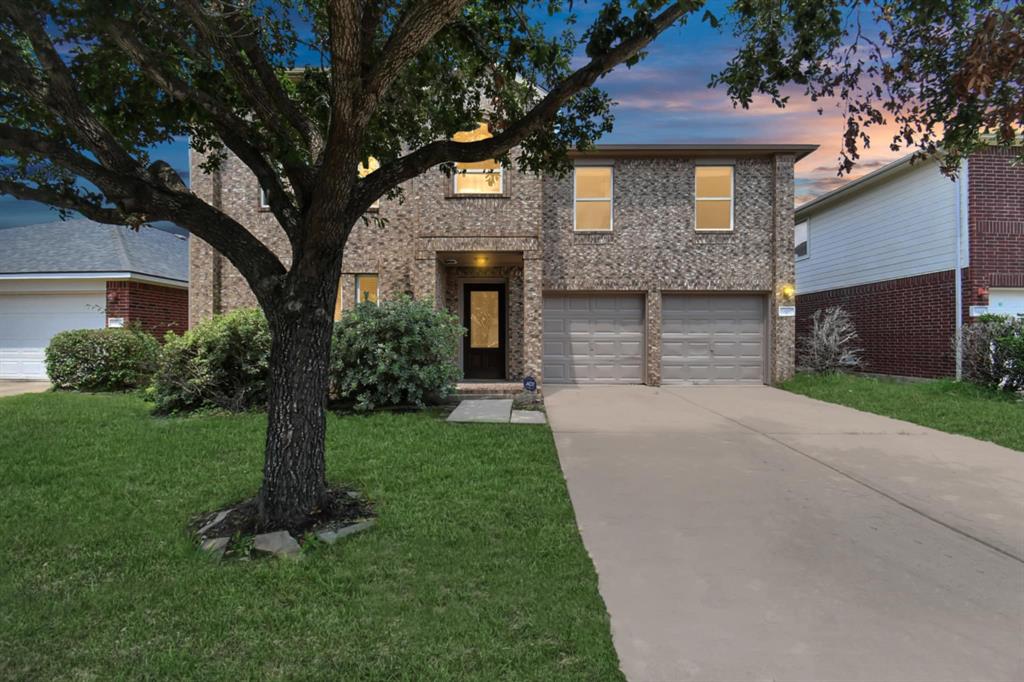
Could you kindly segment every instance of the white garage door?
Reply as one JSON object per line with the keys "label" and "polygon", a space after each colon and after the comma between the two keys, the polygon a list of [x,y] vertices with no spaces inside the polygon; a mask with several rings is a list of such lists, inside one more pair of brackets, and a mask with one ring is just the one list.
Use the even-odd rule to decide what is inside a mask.
{"label": "white garage door", "polygon": [[757,296],[727,295],[713,296],[679,295],[664,295],[662,302],[662,382],[667,383],[764,383],[764,298]]}
{"label": "white garage door", "polygon": [[546,295],[544,299],[543,320],[543,376],[546,383],[642,383],[644,362],[644,305],[642,296],[620,295]]}
{"label": "white garage door", "polygon": [[989,312],[994,314],[1009,315],[1019,315],[1024,316],[1024,288],[1007,288],[1001,289],[991,288],[989,295]]}
{"label": "white garage door", "polygon": [[105,302],[103,293],[71,294],[0,294],[0,379],[46,379],[44,360],[44,351],[51,337],[59,331],[83,328],[103,328],[105,321]]}

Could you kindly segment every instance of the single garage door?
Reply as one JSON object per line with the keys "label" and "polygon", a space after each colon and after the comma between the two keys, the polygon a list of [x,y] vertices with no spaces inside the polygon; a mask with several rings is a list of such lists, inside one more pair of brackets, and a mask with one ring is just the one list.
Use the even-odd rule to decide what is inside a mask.
{"label": "single garage door", "polygon": [[644,362],[644,305],[642,296],[626,295],[546,295],[544,299],[543,320],[543,365],[544,381],[552,383],[642,383]]}
{"label": "single garage door", "polygon": [[729,295],[704,296],[690,295],[664,295],[662,302],[662,382],[667,383],[763,383],[765,347],[764,316],[765,298],[757,296]]}
{"label": "single garage door", "polygon": [[103,293],[71,294],[0,294],[0,379],[46,379],[44,360],[44,351],[51,337],[59,331],[84,328],[102,328],[105,323],[105,297]]}
{"label": "single garage door", "polygon": [[989,312],[995,314],[1018,316],[1024,316],[1024,288],[991,288],[989,294]]}

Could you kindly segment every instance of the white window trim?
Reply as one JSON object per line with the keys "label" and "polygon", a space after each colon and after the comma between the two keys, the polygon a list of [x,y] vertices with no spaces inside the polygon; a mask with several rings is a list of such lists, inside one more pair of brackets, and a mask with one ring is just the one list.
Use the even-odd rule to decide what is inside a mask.
{"label": "white window trim", "polygon": [[[735,207],[735,166],[728,164],[720,164],[716,165],[708,164],[701,164],[694,167],[694,229],[699,232],[716,233],[725,233],[734,231],[735,223],[734,219]],[[697,169],[702,167],[728,168],[730,171],[730,195],[727,197],[723,196],[715,197],[697,197],[696,184]],[[730,201],[729,229],[707,228],[700,228],[697,224],[697,208],[700,201]]]}
{"label": "white window trim", "polygon": [[[795,224],[794,227],[794,253],[796,262],[809,258],[810,254],[810,240],[809,221],[805,220]],[[797,245],[795,239],[796,227],[803,224],[805,227],[806,235],[805,242],[807,246],[805,254],[801,256],[796,254],[795,250]]]}
{"label": "white window trim", "polygon": [[258,192],[258,207],[262,210],[270,210],[269,198],[265,189],[260,185]]}
{"label": "white window trim", "polygon": [[379,306],[380,304],[380,277],[378,273],[362,273],[355,276],[355,293],[356,305],[367,302],[360,297],[361,288],[360,285],[360,279],[364,277],[375,277],[377,280],[377,286],[375,292],[375,299],[374,303]]}
{"label": "white window trim", "polygon": [[[615,171],[614,164],[586,164],[574,166],[573,175],[573,231],[585,233],[609,233],[614,231],[614,217]],[[607,198],[599,197],[579,198],[577,195],[576,180],[577,176],[576,167],[595,168],[605,168],[609,169],[610,175],[610,194]],[[609,205],[609,225],[608,229],[578,229],[576,222],[577,211],[575,206],[579,202],[607,202]]]}
{"label": "white window trim", "polygon": [[474,174],[493,174],[495,169],[483,169],[479,168],[467,169],[459,169],[456,164],[456,171],[452,177],[452,193],[459,196],[491,196],[500,195],[505,193],[505,171],[504,167],[499,165],[497,171],[499,178],[499,187],[497,192],[460,192],[458,189],[458,176],[463,174],[467,175]]}

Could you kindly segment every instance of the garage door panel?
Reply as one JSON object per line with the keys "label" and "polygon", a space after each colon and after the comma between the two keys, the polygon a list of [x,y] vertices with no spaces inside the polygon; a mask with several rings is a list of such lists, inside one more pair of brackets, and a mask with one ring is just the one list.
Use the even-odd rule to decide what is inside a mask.
{"label": "garage door panel", "polygon": [[569,296],[549,295],[544,298],[544,378],[547,383],[642,383],[644,364],[644,309],[642,297],[625,295],[585,295]]}
{"label": "garage door panel", "polygon": [[662,380],[666,383],[763,383],[764,373],[764,298],[757,296],[728,296],[664,295],[662,305]]}
{"label": "garage door panel", "polygon": [[87,328],[103,328],[105,321],[105,297],[103,293],[94,292],[86,294],[0,294],[0,379],[46,379],[44,359],[45,349],[53,335],[63,330]]}

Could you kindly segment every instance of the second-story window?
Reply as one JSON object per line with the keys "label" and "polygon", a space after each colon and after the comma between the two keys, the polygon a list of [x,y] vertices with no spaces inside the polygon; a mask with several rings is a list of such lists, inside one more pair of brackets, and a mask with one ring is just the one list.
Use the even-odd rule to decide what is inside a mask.
{"label": "second-story window", "polygon": [[[453,190],[455,194],[477,195],[502,194],[504,190],[504,170],[496,160],[487,160],[476,162],[461,162],[455,164],[456,173],[453,178]],[[475,130],[458,132],[451,138],[457,142],[470,142],[482,140],[492,137],[488,124],[482,122]]]}
{"label": "second-story window", "polygon": [[611,231],[613,224],[613,166],[577,166],[574,170],[574,230],[579,231]]}
{"label": "second-story window", "polygon": [[695,225],[697,230],[706,231],[731,231],[733,227],[733,182],[734,170],[732,166],[708,166],[696,166],[695,179]]}
{"label": "second-story window", "polygon": [[[365,162],[360,164],[358,168],[358,175],[360,179],[364,178],[379,168],[380,164],[376,158],[371,156]],[[372,209],[379,209],[380,205],[380,200],[378,199],[369,207]]]}

